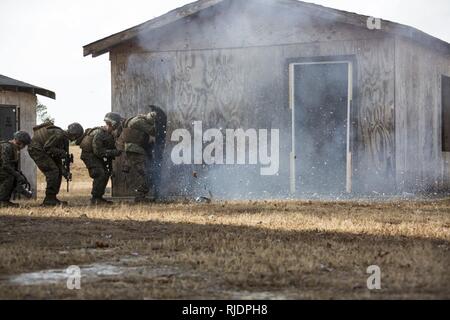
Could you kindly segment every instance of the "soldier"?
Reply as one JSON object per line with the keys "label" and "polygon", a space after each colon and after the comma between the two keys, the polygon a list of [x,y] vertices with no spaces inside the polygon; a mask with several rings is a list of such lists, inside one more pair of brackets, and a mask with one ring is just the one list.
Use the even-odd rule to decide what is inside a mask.
{"label": "soldier", "polygon": [[14,134],[12,141],[0,141],[0,207],[17,207],[20,205],[10,202],[10,201],[15,185],[26,183],[26,179],[18,170],[19,154],[21,150],[31,143],[31,137],[27,132],[19,131]]}
{"label": "soldier", "polygon": [[122,129],[122,123],[124,120],[119,113],[111,112],[106,114],[104,120],[106,124],[107,127],[111,127],[113,131],[112,132],[113,135],[116,140],[120,136]]}
{"label": "soldier", "polygon": [[87,168],[90,176],[93,180],[91,204],[112,204],[112,202],[108,201],[103,198],[108,181],[112,173],[112,160],[121,154],[121,152],[115,148],[115,139],[112,133],[114,128],[110,121],[105,127],[99,127],[86,130],[84,136],[77,142],[82,150],[81,157]]}
{"label": "soldier", "polygon": [[81,125],[77,123],[70,124],[66,131],[48,122],[34,128],[34,132],[32,140],[28,150],[31,157],[46,177],[46,194],[43,203],[44,206],[66,205],[68,203],[57,199],[63,176],[68,180],[70,173],[65,170],[62,164],[62,160],[69,154],[69,143],[78,139],[83,135],[84,131]]}
{"label": "soldier", "polygon": [[134,192],[136,193],[135,202],[142,202],[146,200],[146,196],[150,191],[148,181],[146,166],[146,159],[151,152],[151,146],[155,138],[155,128],[156,112],[151,112],[147,114],[135,116],[125,120],[122,120],[121,127],[116,130],[121,130],[121,132],[117,142],[118,149],[125,152],[126,160],[127,163],[122,170],[126,173],[130,171],[131,167],[134,168],[136,174],[133,177],[135,184]]}

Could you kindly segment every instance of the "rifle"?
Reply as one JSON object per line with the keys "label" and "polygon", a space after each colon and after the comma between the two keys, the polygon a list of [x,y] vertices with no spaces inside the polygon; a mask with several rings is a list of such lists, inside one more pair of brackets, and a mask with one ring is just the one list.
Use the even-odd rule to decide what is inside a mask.
{"label": "rifle", "polygon": [[63,167],[66,173],[65,178],[66,178],[67,186],[67,192],[69,192],[69,184],[71,180],[72,182],[72,174],[70,170],[71,169],[70,167],[73,162],[74,164],[74,158],[73,154],[66,153],[66,154],[62,160]]}
{"label": "rifle", "polygon": [[13,194],[14,194],[13,198],[16,199],[16,196],[24,195],[27,199],[29,199],[33,197],[33,192],[31,186],[31,185],[25,176],[20,170],[19,173],[22,177],[24,181],[22,184],[19,184],[16,178]]}

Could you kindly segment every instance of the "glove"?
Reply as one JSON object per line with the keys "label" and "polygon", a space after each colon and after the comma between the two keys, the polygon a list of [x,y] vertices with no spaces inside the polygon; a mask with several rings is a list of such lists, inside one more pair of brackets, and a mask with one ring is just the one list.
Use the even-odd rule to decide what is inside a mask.
{"label": "glove", "polygon": [[157,113],[153,111],[148,113],[145,116],[147,120],[154,120],[156,118],[157,114]]}

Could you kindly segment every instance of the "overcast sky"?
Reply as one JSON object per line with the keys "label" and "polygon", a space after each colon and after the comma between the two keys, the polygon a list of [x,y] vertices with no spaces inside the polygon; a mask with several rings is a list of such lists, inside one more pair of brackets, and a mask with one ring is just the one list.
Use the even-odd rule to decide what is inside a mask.
{"label": "overcast sky", "polygon": [[[65,126],[70,122],[77,121],[88,127],[102,124],[103,115],[110,110],[110,66],[107,54],[96,58],[82,57],[82,46],[151,19],[192,1],[186,0],[79,0],[75,1],[61,0],[0,0],[0,73],[7,76],[55,91],[57,96],[56,101],[39,96],[40,101],[48,106],[51,115],[55,117],[58,125]],[[450,43],[450,0],[308,0],[314,3],[385,19],[413,26]]]}

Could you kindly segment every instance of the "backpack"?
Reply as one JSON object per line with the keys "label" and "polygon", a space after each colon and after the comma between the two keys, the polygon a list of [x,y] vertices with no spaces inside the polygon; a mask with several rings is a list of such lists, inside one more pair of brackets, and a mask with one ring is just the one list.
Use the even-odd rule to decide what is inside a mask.
{"label": "backpack", "polygon": [[147,133],[137,129],[129,127],[129,123],[131,120],[137,118],[135,117],[127,119],[124,123],[123,128],[121,134],[119,138],[120,142],[118,143],[123,144],[129,143],[134,144],[143,147],[147,144],[149,139],[149,135]]}
{"label": "backpack", "polygon": [[92,153],[93,151],[93,147],[92,142],[93,144],[94,136],[90,134],[92,133],[96,130],[100,128],[98,127],[96,128],[90,128],[86,129],[84,134],[80,140],[79,146],[83,152]]}
{"label": "backpack", "polygon": [[48,130],[51,129],[57,129],[62,130],[62,129],[56,126],[51,122],[46,122],[42,124],[34,127],[33,128],[33,135],[32,142],[36,143],[41,146],[45,144],[49,137],[49,133]]}

